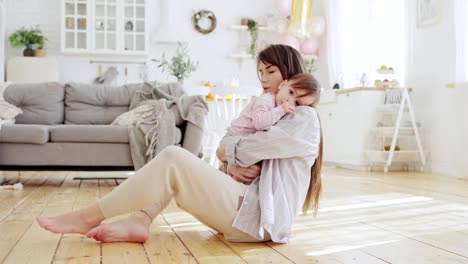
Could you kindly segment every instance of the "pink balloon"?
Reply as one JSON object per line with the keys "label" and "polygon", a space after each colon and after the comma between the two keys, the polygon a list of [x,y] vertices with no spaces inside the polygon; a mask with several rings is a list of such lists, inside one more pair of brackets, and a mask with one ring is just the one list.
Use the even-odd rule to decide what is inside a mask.
{"label": "pink balloon", "polygon": [[319,44],[318,40],[314,38],[311,38],[306,40],[301,44],[300,49],[300,51],[304,54],[317,54],[317,49],[318,51]]}
{"label": "pink balloon", "polygon": [[298,50],[299,50],[299,46],[300,44],[297,38],[293,36],[289,35],[284,35],[281,40],[281,43],[287,45],[288,45]]}
{"label": "pink balloon", "polygon": [[278,11],[281,15],[285,17],[289,15],[291,11],[292,1],[293,0],[275,0],[275,6]]}
{"label": "pink balloon", "polygon": [[310,25],[310,32],[313,37],[319,37],[324,33],[325,29],[325,18],[321,16],[316,16],[318,17],[312,17]]}
{"label": "pink balloon", "polygon": [[278,23],[276,29],[277,32],[279,33],[283,33],[287,32],[289,25],[289,20],[287,19],[281,19]]}

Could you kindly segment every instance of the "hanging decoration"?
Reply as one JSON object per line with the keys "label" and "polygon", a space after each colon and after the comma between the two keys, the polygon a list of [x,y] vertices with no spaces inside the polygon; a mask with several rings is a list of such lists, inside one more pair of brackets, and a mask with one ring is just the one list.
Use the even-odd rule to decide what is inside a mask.
{"label": "hanging decoration", "polygon": [[320,38],[324,33],[325,29],[325,18],[322,16],[312,16],[313,0],[274,0],[275,7],[280,14],[280,16],[274,29],[279,33],[279,39],[280,43],[290,46],[298,50],[305,55],[317,55],[318,53]]}
{"label": "hanging decoration", "polygon": [[310,33],[312,37],[316,37],[317,38],[321,36],[324,33],[325,29],[325,18],[322,16],[316,16],[311,18],[310,29]]}
{"label": "hanging decoration", "polygon": [[295,37],[291,35],[287,34],[286,34],[282,36],[281,41],[282,44],[290,46],[298,50],[299,50],[300,44],[299,40]]}
{"label": "hanging decoration", "polygon": [[303,41],[300,48],[301,53],[308,55],[317,55],[318,51],[319,43],[319,39],[322,35],[324,33],[325,27],[325,21],[324,17],[318,16],[316,17],[312,17],[309,29],[310,30],[310,34],[311,36]]}
{"label": "hanging decoration", "polygon": [[[217,20],[215,15],[212,11],[206,10],[200,10],[200,11],[194,14],[193,15],[192,20],[194,24],[195,29],[199,32],[203,34],[207,34],[212,32],[216,27],[217,23]],[[205,20],[207,20],[209,24],[207,26],[203,26],[201,22]]]}
{"label": "hanging decoration", "polygon": [[291,8],[292,0],[275,0],[275,6],[278,11],[279,12],[281,16],[286,17],[290,14],[291,10]]}
{"label": "hanging decoration", "polygon": [[314,38],[310,38],[302,42],[300,49],[301,53],[302,53],[307,55],[316,54],[318,49],[319,44],[318,40]]}
{"label": "hanging decoration", "polygon": [[289,29],[289,33],[301,39],[305,39],[310,37],[311,35],[309,28],[310,26],[312,15],[312,6],[313,0],[292,0],[292,10],[290,24]]}

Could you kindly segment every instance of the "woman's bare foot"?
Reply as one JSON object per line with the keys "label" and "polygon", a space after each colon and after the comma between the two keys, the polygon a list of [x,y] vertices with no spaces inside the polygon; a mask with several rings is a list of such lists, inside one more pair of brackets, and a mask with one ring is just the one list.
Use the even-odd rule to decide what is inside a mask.
{"label": "woman's bare foot", "polygon": [[36,218],[39,225],[43,228],[54,233],[74,233],[85,234],[94,227],[100,224],[100,223],[104,218],[98,206],[95,205],[88,208],[81,210],[72,212],[58,216],[52,217],[40,216]]}
{"label": "woman's bare foot", "polygon": [[148,215],[140,211],[131,214],[128,218],[121,220],[115,221],[110,223],[102,224],[94,228],[87,233],[86,236],[102,242],[132,242],[143,243],[148,239],[149,235],[149,229],[152,221]]}

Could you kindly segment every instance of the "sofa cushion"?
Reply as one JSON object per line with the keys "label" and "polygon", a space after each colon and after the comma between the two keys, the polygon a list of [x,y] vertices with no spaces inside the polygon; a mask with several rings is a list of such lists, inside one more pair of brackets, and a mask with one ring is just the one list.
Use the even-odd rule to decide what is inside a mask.
{"label": "sofa cushion", "polygon": [[20,108],[24,113],[16,116],[16,124],[42,124],[47,125],[62,124],[64,121],[64,88],[61,84],[54,82],[49,82],[47,83],[31,83],[25,84],[15,83],[11,84],[5,89],[4,96],[6,101]]}
{"label": "sofa cushion", "polygon": [[128,134],[126,126],[97,125],[62,125],[58,126],[50,127],[50,142],[85,142],[90,143],[94,142],[105,143],[128,143]]}
{"label": "sofa cushion", "polygon": [[65,85],[65,124],[109,124],[119,115],[129,110],[129,106],[133,90],[132,92],[125,86],[110,86],[94,85],[78,83],[69,83]]}
{"label": "sofa cushion", "polygon": [[[91,143],[95,142],[100,143],[129,143],[127,126],[96,125],[59,125],[49,127],[50,133],[50,142],[82,142]],[[182,139],[182,133],[180,128],[176,127],[175,132],[175,140],[174,144],[180,143]]]}
{"label": "sofa cushion", "polygon": [[17,124],[13,125],[2,125],[0,131],[0,142],[5,143],[14,143],[37,144],[46,144],[49,140],[49,126],[41,125]]}

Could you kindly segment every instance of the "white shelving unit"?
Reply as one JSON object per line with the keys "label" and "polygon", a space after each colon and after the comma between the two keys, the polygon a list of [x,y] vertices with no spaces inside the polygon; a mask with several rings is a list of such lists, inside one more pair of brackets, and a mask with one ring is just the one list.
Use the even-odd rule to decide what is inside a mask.
{"label": "white shelving unit", "polygon": [[324,142],[323,157],[324,163],[342,168],[365,171],[368,168],[369,164],[365,151],[370,148],[372,138],[369,135],[371,130],[379,121],[379,116],[374,109],[383,104],[385,97],[385,92],[371,87],[363,88],[357,87],[353,89],[342,89],[338,90],[328,89],[323,91],[320,102],[317,108],[321,121]]}
{"label": "white shelving unit", "polygon": [[64,0],[62,3],[62,39],[61,46],[62,52],[69,53],[80,53],[122,55],[146,55],[148,46],[147,0]]}
{"label": "white shelving unit", "polygon": [[[246,25],[230,25],[228,28],[232,30],[244,31],[247,32],[248,28],[248,26]],[[260,31],[270,31],[270,28],[266,26],[259,26],[258,29]]]}
{"label": "white shelving unit", "polygon": [[[388,172],[390,166],[395,163],[410,164],[408,163],[419,164],[422,171],[426,162],[426,157],[428,153],[424,151],[422,144],[419,130],[421,129],[416,121],[413,108],[409,94],[408,88],[396,88],[401,90],[401,100],[399,104],[388,104],[377,107],[377,110],[383,115],[390,115],[392,120],[396,112],[396,118],[394,124],[385,127],[383,122],[381,127],[376,127],[371,129],[379,144],[376,144],[378,149],[368,150],[365,152],[369,161],[370,169],[376,164],[383,164],[384,168],[384,172]],[[398,142],[405,142],[404,147],[397,146]],[[410,119],[403,123],[405,116]]]}
{"label": "white shelving unit", "polygon": [[[237,59],[241,60],[252,59],[255,57],[247,52],[247,48],[248,44],[247,42],[244,52],[239,52],[239,51],[231,53],[228,57],[232,59]],[[246,25],[231,25],[227,28],[234,31],[237,31],[239,34],[239,36],[242,40],[248,33],[248,26]],[[258,29],[259,32],[270,32],[271,30],[269,27],[265,26],[259,26]],[[241,43],[243,42],[245,41],[241,41]],[[242,47],[239,49],[243,49]]]}
{"label": "white shelving unit", "polygon": [[233,53],[229,55],[229,58],[234,59],[252,59],[254,58],[253,55],[246,53]]}

